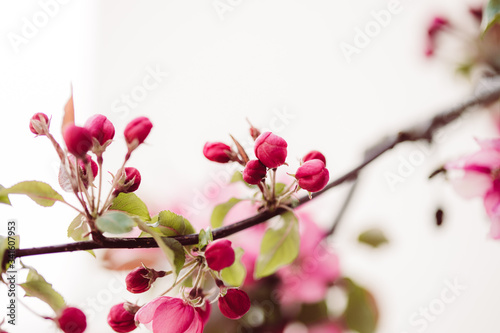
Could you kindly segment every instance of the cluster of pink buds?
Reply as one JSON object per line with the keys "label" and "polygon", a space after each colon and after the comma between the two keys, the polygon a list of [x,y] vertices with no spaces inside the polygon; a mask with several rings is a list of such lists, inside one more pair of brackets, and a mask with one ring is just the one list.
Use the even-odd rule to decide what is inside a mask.
{"label": "cluster of pink buds", "polygon": [[300,167],[296,171],[293,183],[285,190],[278,194],[275,192],[276,182],[276,172],[279,167],[286,165],[288,143],[283,138],[271,132],[266,132],[262,133],[251,124],[250,134],[254,142],[254,150],[255,159],[249,159],[247,154],[240,143],[231,136],[236,146],[234,150],[227,144],[220,142],[209,142],[205,144],[203,151],[205,157],[210,160],[221,163],[237,162],[243,166],[242,177],[245,182],[251,185],[256,185],[262,193],[264,206],[269,209],[274,209],[287,201],[291,195],[301,189],[308,191],[309,193],[321,191],[327,184],[329,180],[329,172],[326,166],[326,160],[323,154],[317,151],[312,151],[302,158]]}
{"label": "cluster of pink buds", "polygon": [[[154,332],[174,333],[193,332],[202,332],[204,327],[210,316],[212,303],[217,302],[220,312],[226,317],[234,320],[240,318],[248,312],[251,306],[249,297],[244,291],[237,288],[227,287],[220,276],[220,272],[224,269],[232,266],[235,261],[235,253],[230,240],[223,239],[210,242],[202,249],[194,248],[188,256],[189,260],[185,263],[184,268],[189,271],[173,285],[179,284],[191,275],[196,276],[193,287],[189,289],[181,288],[180,297],[165,296],[173,287],[151,301],[142,306],[135,305],[127,302],[118,304],[112,307],[108,315],[108,323],[115,332],[130,332],[136,329],[138,324],[142,324]],[[141,293],[149,290],[154,282],[159,278],[168,275],[172,272],[158,271],[142,266],[130,272],[126,278],[127,289],[133,293]],[[212,278],[219,289],[215,292],[211,289],[205,293],[205,280],[207,276]]]}

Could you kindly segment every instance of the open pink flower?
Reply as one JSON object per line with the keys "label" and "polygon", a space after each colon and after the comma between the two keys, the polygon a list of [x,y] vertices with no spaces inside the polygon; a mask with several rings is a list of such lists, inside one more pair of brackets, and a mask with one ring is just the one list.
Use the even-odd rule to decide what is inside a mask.
{"label": "open pink flower", "polygon": [[203,320],[198,311],[190,304],[178,298],[174,298],[166,296],[162,296],[157,298],[143,306],[135,315],[135,320],[144,325],[155,333],[202,333],[204,326]]}
{"label": "open pink flower", "polygon": [[486,211],[491,221],[490,235],[496,239],[500,239],[500,139],[495,139],[491,140],[477,140],[480,147],[479,151],[456,161],[448,163],[445,168],[449,170],[462,170],[464,174],[460,177],[451,177],[452,184],[457,192],[465,198],[482,197]]}

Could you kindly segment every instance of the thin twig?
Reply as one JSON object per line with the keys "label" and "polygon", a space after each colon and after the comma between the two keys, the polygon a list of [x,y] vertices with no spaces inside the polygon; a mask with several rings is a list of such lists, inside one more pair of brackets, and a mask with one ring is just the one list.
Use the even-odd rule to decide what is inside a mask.
{"label": "thin twig", "polygon": [[[313,194],[312,199],[316,198],[329,190],[346,182],[356,179],[359,172],[373,161],[402,142],[424,140],[431,143],[434,135],[437,130],[449,124],[460,117],[471,107],[488,104],[497,101],[500,97],[500,85],[497,83],[488,87],[462,103],[452,107],[423,122],[384,139],[372,149],[370,149],[364,161],[340,177],[332,181],[322,190]],[[20,257],[43,254],[110,248],[153,248],[158,246],[153,238],[105,238],[102,242],[88,241],[34,248],[20,249],[15,251],[15,257]],[[280,208],[273,211],[265,211],[256,215],[238,222],[212,230],[214,239],[223,238],[266,221],[287,211],[286,209]],[[198,233],[189,235],[173,237],[183,245],[193,245],[198,243]],[[311,201],[307,195],[300,198],[297,204],[292,209]],[[10,251],[5,251],[6,258]]]}

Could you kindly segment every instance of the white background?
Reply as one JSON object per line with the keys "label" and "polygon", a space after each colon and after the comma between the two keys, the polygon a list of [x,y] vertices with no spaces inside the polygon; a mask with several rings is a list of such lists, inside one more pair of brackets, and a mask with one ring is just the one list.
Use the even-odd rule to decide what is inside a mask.
{"label": "white background", "polygon": [[[23,26],[41,11],[43,1],[1,2],[0,7],[0,108],[2,117],[0,136],[0,184],[7,187],[23,180],[44,180],[58,189],[56,155],[45,138],[34,138],[27,126],[35,111],[52,115],[52,129],[58,140],[63,108],[73,86],[77,124],[82,125],[90,114],[103,113],[113,121],[117,130],[116,140],[106,157],[105,166],[111,173],[117,169],[126,150],[121,134],[129,120],[146,114],[155,124],[146,144],[133,155],[130,165],[139,168],[144,178],[138,194],[156,210],[182,203],[193,206],[213,181],[211,176],[222,168],[205,160],[201,152],[205,141],[228,141],[228,132],[246,141],[247,131],[246,116],[258,127],[273,127],[277,112],[293,114],[288,123],[275,129],[289,144],[290,171],[298,165],[298,158],[311,149],[321,150],[327,157],[332,178],[339,176],[360,161],[364,150],[386,134],[390,134],[469,96],[471,89],[470,83],[454,74],[454,61],[463,53],[447,54],[435,61],[424,59],[425,29],[433,15],[446,13],[467,30],[474,31],[472,19],[467,16],[467,6],[478,1],[401,1],[401,10],[348,64],[340,48],[342,42],[353,44],[357,28],[364,29],[373,19],[370,13],[388,8],[386,1],[278,1],[222,1],[233,9],[220,15],[211,1],[72,1],[60,5],[48,22],[17,48],[8,39],[22,34]],[[429,150],[424,145],[405,144],[385,155],[364,172],[353,205],[332,241],[341,259],[342,271],[372,289],[380,306],[380,333],[419,333],[419,329],[408,322],[412,314],[440,299],[447,282],[457,280],[466,289],[430,323],[424,332],[498,332],[500,242],[487,238],[489,223],[480,201],[466,201],[456,196],[445,181],[427,182],[426,177],[443,162],[475,149],[473,137],[490,137],[496,135],[488,115],[466,118],[446,132],[439,145]],[[86,252],[27,258],[22,261],[35,267],[64,295],[68,303],[98,313],[89,323],[89,332],[111,332],[104,323],[109,307],[130,297],[124,291],[94,306],[87,302],[124,276],[109,275]],[[12,218],[17,219],[23,248],[67,242],[66,229],[75,214],[68,208],[59,204],[46,209],[25,198],[12,195],[12,207],[0,206],[0,226]],[[147,75],[149,67],[169,74],[132,109],[116,111],[122,94],[131,94]],[[341,187],[309,207],[325,226],[332,220],[343,191]],[[6,326],[8,332],[55,331],[54,325],[20,308],[17,328]],[[369,227],[381,227],[390,239],[390,244],[375,252],[356,243],[357,234]],[[388,172],[397,173],[403,162],[416,155],[423,157],[394,188],[385,180]],[[444,226],[438,230],[433,223],[434,210],[444,204],[446,216]],[[25,302],[44,315],[51,315],[50,309],[29,298]],[[193,219],[201,219],[209,214],[209,206]],[[5,288],[0,288],[3,304],[7,304]],[[212,202],[220,201],[218,195],[207,195]]]}

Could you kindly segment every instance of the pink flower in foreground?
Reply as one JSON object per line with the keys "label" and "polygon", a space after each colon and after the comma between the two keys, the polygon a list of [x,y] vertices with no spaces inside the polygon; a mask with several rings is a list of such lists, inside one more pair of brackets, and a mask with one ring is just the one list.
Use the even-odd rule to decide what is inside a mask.
{"label": "pink flower in foreground", "polygon": [[202,333],[204,326],[203,320],[199,313],[193,306],[178,298],[174,298],[166,296],[161,296],[143,306],[135,315],[135,320],[144,325],[155,333]]}
{"label": "pink flower in foreground", "polygon": [[445,168],[449,170],[458,169],[463,171],[462,177],[451,177],[452,184],[457,192],[465,198],[482,197],[485,209],[491,221],[490,235],[495,239],[500,239],[500,139],[494,139],[492,140],[485,140],[477,141],[480,147],[479,151],[456,161],[448,163]]}
{"label": "pink flower in foreground", "polygon": [[337,256],[328,249],[322,242],[326,233],[318,227],[306,214],[299,214],[301,241],[299,254],[297,259],[291,265],[283,267],[277,273],[281,283],[277,286],[281,304],[306,303],[315,303],[325,298],[328,288],[340,275],[339,262]]}

